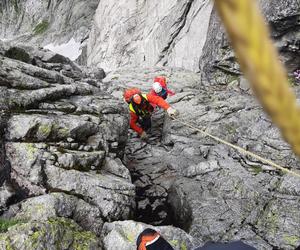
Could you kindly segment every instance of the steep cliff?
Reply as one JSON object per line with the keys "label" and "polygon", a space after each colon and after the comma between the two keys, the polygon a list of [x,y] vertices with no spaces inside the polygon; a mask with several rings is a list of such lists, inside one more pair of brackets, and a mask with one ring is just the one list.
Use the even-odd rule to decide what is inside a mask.
{"label": "steep cliff", "polygon": [[[197,1],[193,0],[175,1],[115,1],[103,0],[99,5],[94,19],[94,23],[88,45],[88,64],[100,66],[107,70],[111,70],[125,66],[142,66],[146,67],[159,66],[181,67],[197,72],[201,71],[203,79],[213,82],[220,81],[224,83],[232,79],[231,75],[239,75],[239,68],[235,61],[234,56],[219,19],[212,9],[212,1],[204,0]],[[290,72],[299,66],[299,22],[300,10],[299,1],[295,0],[282,1],[278,0],[260,1],[261,8],[271,26],[272,35],[281,53],[283,61],[288,64]]]}
{"label": "steep cliff", "polygon": [[212,9],[212,2],[208,0],[201,0],[197,1],[191,0],[176,1],[174,0],[170,1],[166,0],[162,1],[118,1],[102,0],[99,4],[94,20],[94,24],[92,29],[88,46],[88,65],[98,65],[106,70],[110,70],[125,66],[149,66],[160,65],[176,67],[181,67],[197,71],[199,68],[199,60],[202,53],[203,46],[206,40],[209,19]]}

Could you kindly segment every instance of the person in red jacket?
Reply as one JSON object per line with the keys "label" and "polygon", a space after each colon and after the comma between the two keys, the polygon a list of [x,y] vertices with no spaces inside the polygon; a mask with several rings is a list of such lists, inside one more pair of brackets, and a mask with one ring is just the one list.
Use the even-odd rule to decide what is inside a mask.
{"label": "person in red jacket", "polygon": [[168,95],[172,96],[176,94],[175,93],[167,88],[166,77],[162,76],[158,76],[154,78],[154,82],[151,89],[150,94],[162,97],[164,99],[165,99],[169,96]]}
{"label": "person in red jacket", "polygon": [[151,94],[147,94],[137,93],[132,96],[129,101],[130,117],[130,127],[139,134],[142,139],[147,139],[148,137],[146,131],[151,128],[151,115],[154,110],[154,104],[166,110],[169,116],[176,116],[180,113],[176,109],[172,108],[163,98]]}
{"label": "person in red jacket", "polygon": [[[154,229],[150,228],[145,228],[138,236],[136,242],[136,246],[137,246],[136,250],[174,250],[174,249],[171,245],[159,232]],[[197,248],[193,250],[255,250],[257,249],[240,241],[232,241],[230,242],[224,243],[212,242],[208,242],[203,246]],[[296,248],[296,250],[298,249],[300,248]]]}

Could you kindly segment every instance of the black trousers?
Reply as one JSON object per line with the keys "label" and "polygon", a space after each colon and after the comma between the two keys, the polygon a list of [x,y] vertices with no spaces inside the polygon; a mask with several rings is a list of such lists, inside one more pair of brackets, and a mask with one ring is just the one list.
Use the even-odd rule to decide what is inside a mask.
{"label": "black trousers", "polygon": [[151,116],[147,117],[139,117],[139,121],[138,122],[144,131],[146,131],[146,132],[150,130],[152,125],[151,120]]}

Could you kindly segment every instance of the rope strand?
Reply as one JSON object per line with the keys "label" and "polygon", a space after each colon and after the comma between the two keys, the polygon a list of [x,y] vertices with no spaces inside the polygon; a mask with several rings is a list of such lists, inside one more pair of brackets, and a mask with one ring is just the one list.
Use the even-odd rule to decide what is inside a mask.
{"label": "rope strand", "polygon": [[211,138],[218,142],[219,142],[228,146],[235,149],[236,150],[245,155],[247,155],[257,159],[260,161],[269,165],[284,172],[300,178],[300,174],[288,169],[281,166],[275,163],[270,160],[264,158],[256,154],[242,148],[238,146],[228,142],[200,129],[184,121],[174,117],[171,118],[176,121],[177,121],[182,124],[199,132],[206,136]]}
{"label": "rope strand", "polygon": [[290,89],[286,72],[279,59],[278,54],[270,38],[270,32],[258,8],[256,1],[252,0],[215,0],[215,4],[229,36],[242,70],[250,82],[255,93],[265,110],[270,116],[273,122],[279,127],[284,138],[292,147],[292,150],[300,157],[300,110],[297,104],[295,95]]}

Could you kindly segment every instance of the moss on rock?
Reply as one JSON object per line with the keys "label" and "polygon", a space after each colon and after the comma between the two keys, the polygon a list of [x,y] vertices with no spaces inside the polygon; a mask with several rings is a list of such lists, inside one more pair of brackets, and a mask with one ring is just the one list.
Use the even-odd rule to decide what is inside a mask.
{"label": "moss on rock", "polygon": [[0,233],[2,233],[7,232],[8,228],[9,228],[15,225],[22,223],[24,223],[24,221],[15,219],[1,219],[0,217]]}
{"label": "moss on rock", "polygon": [[44,20],[38,24],[33,30],[33,32],[35,35],[39,35],[44,33],[48,28],[49,26],[49,22],[46,20]]}
{"label": "moss on rock", "polygon": [[285,243],[291,246],[295,247],[300,244],[300,237],[293,235],[284,235],[283,238]]}
{"label": "moss on rock", "polygon": [[22,225],[16,225],[10,228],[6,233],[0,234],[0,249],[20,249],[20,247],[25,250],[38,249],[76,249],[81,250],[96,249],[100,248],[100,242],[94,233],[87,231],[85,231],[73,221],[69,219],[56,217],[45,221],[23,223]]}
{"label": "moss on rock", "polygon": [[36,156],[34,155],[36,154],[38,150],[34,145],[33,143],[27,143],[26,146],[26,150],[28,153],[28,158],[32,160],[35,159]]}
{"label": "moss on rock", "polygon": [[24,49],[16,47],[13,47],[11,48],[5,52],[4,56],[9,58],[13,59],[27,63],[30,63],[31,59],[30,56]]}

